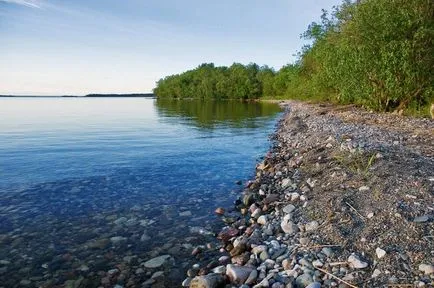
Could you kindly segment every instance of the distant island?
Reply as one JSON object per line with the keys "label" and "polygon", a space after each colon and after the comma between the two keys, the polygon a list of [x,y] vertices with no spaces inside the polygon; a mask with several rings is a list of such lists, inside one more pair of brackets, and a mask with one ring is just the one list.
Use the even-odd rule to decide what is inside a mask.
{"label": "distant island", "polygon": [[86,97],[154,97],[156,96],[152,93],[133,93],[131,94],[90,94],[83,96]]}
{"label": "distant island", "polygon": [[46,97],[53,97],[70,98],[74,98],[95,97],[144,97],[151,98],[156,96],[152,93],[131,93],[129,94],[88,94],[84,96],[70,95],[49,96],[45,96],[27,95],[0,95],[0,97],[8,97],[21,98]]}

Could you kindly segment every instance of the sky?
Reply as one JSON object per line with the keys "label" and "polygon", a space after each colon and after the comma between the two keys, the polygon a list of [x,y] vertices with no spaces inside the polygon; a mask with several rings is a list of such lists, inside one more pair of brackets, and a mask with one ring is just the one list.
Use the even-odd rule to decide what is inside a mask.
{"label": "sky", "polygon": [[306,42],[299,37],[311,22],[320,20],[321,9],[330,9],[341,2],[337,0],[223,0],[215,1],[191,0],[0,0],[0,94],[27,95],[84,95],[90,93],[120,93],[151,92],[160,78],[194,68],[203,63],[228,66],[235,62],[246,64],[253,62],[277,69],[296,60],[294,55]]}

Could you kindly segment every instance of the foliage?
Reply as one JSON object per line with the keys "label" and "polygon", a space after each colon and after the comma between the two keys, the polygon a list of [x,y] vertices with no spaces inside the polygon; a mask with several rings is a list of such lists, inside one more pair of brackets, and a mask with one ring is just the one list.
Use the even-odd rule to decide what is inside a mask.
{"label": "foliage", "polygon": [[355,2],[347,0],[330,13],[324,10],[319,23],[313,22],[302,36],[312,43],[303,47],[296,63],[284,66],[277,72],[266,66],[259,67],[255,64],[244,65],[236,63],[229,67],[216,67],[212,64],[203,64],[193,70],[160,79],[154,92],[158,97],[165,98],[235,99],[278,98],[290,98],[327,101],[345,104],[352,103],[379,111],[406,110],[416,114],[428,115],[428,106],[434,101],[433,74],[431,70],[434,65],[434,0],[362,0]]}
{"label": "foliage", "polygon": [[[433,75],[431,70],[434,65],[433,37],[434,33],[434,2],[429,0],[365,0],[358,3],[346,1],[330,15],[324,10],[321,23],[312,23],[303,35],[307,39],[313,40],[313,44],[302,51],[299,61],[300,69],[300,81],[305,92],[305,98],[317,98],[342,103],[355,103],[372,109],[385,111],[407,109],[427,111],[426,107],[433,101]],[[300,87],[289,88],[287,96],[297,98]]]}

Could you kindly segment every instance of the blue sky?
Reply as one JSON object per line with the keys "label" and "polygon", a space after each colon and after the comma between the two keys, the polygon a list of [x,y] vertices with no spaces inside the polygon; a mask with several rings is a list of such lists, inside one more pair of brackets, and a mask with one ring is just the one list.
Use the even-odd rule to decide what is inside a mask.
{"label": "blue sky", "polygon": [[204,62],[213,62],[217,65],[230,65],[234,62],[266,64],[278,69],[284,64],[294,61],[294,55],[304,43],[299,37],[309,23],[319,19],[322,8],[329,10],[341,0],[307,0],[303,1],[289,0],[223,0],[215,1],[191,0],[0,0],[0,94],[50,95],[102,93],[150,92],[158,79],[167,75],[181,72],[195,67]]}

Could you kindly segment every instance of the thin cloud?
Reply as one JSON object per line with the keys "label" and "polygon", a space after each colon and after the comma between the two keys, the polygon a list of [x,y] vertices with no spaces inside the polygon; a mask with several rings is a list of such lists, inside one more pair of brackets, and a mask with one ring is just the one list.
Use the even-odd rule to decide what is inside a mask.
{"label": "thin cloud", "polygon": [[0,0],[0,2],[10,3],[24,6],[32,8],[42,9],[41,8],[40,4],[38,0]]}

